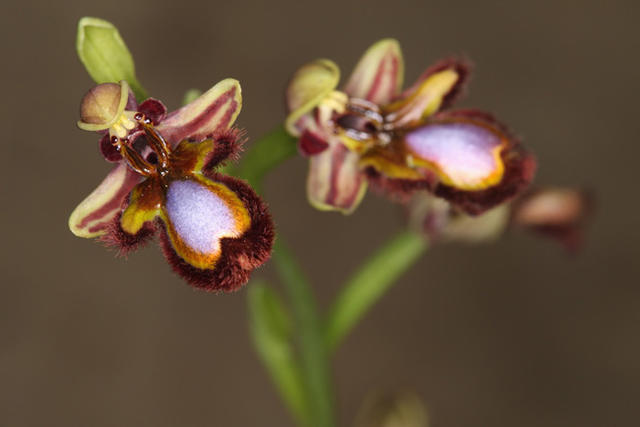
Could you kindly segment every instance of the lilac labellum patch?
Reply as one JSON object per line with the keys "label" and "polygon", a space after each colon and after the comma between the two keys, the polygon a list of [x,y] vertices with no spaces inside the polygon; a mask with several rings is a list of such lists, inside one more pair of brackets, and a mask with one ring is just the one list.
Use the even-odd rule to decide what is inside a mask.
{"label": "lilac labellum patch", "polygon": [[170,223],[179,237],[191,250],[203,253],[212,253],[216,254],[220,252],[220,240],[225,237],[234,238],[243,233],[241,224],[236,219],[232,210],[224,200],[211,191],[205,186],[195,181],[189,180],[171,181],[166,193],[165,209]]}
{"label": "lilac labellum patch", "polygon": [[405,139],[407,147],[413,158],[414,164],[423,164],[436,170],[444,183],[471,190],[485,188],[500,178],[503,171],[503,166],[500,160],[500,153],[506,142],[498,135],[485,128],[468,123],[459,123],[453,122],[427,125],[411,131],[406,134]]}

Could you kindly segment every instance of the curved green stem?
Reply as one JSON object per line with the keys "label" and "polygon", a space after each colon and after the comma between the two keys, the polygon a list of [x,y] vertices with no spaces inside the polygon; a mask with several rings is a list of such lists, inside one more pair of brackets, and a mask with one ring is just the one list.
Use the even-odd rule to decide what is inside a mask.
{"label": "curved green stem", "polygon": [[[325,345],[321,318],[316,305],[311,285],[280,237],[274,247],[273,258],[292,307],[298,334],[301,363],[300,364],[305,396],[301,398],[305,405],[289,401],[289,406],[298,420],[316,427],[334,427],[333,399],[327,351]],[[280,126],[253,144],[244,154],[241,163],[235,167],[231,167],[227,172],[247,180],[256,191],[261,192],[263,178],[271,170],[288,158],[295,154],[297,150],[296,140],[292,137]],[[292,379],[283,374],[282,366],[271,363],[267,366],[280,390],[286,392],[283,388],[283,384],[292,384]],[[301,415],[301,408],[309,412]]]}
{"label": "curved green stem", "polygon": [[427,247],[427,243],[424,236],[411,232],[402,232],[397,235],[365,262],[342,288],[327,316],[325,332],[326,345],[329,351],[335,351],[343,339],[364,315],[392,285],[399,276],[405,271],[423,254]]}
{"label": "curved green stem", "polygon": [[274,168],[297,152],[297,148],[296,139],[288,134],[282,125],[280,126],[262,138],[252,144],[242,157],[242,162],[234,168],[231,168],[231,174],[235,175],[247,180],[256,191],[261,192],[262,188],[262,181],[265,175]]}
{"label": "curved green stem", "polygon": [[310,284],[296,263],[292,254],[281,241],[277,239],[273,257],[291,303],[299,334],[300,352],[309,406],[311,422],[314,427],[330,427],[335,425],[333,410],[333,398],[327,348],[324,340],[322,324],[315,301]]}
{"label": "curved green stem", "polygon": [[280,300],[275,291],[259,280],[254,280],[247,291],[247,299],[250,318],[250,330],[254,345],[273,382],[283,401],[300,426],[311,426],[310,413],[302,373],[291,341],[293,329],[293,323],[287,310]]}
{"label": "curved green stem", "polygon": [[[329,357],[343,339],[400,275],[412,265],[426,250],[427,243],[423,236],[410,232],[402,232],[395,237],[363,264],[345,285],[330,310],[324,326],[318,310],[311,285],[296,262],[292,254],[279,238],[274,246],[273,259],[286,291],[295,320],[295,325],[299,341],[300,365],[295,357],[286,350],[287,346],[282,343],[272,352],[265,351],[268,347],[263,334],[255,337],[264,341],[255,341],[269,372],[288,406],[300,423],[316,427],[331,427],[335,425]],[[229,168],[228,172],[245,179],[260,193],[263,176],[272,169],[296,152],[295,140],[281,126],[252,145],[243,157],[243,161],[236,168]],[[288,369],[283,364],[284,360],[296,369]],[[294,398],[295,393],[305,393],[298,399]],[[253,333],[259,333],[260,329],[256,326]]]}

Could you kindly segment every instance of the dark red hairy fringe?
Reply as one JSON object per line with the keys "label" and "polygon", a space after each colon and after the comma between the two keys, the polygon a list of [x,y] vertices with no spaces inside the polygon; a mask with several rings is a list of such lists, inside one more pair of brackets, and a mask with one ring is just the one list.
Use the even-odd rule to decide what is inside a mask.
{"label": "dark red hairy fringe", "polygon": [[413,90],[427,78],[436,73],[448,69],[452,69],[456,71],[460,77],[452,89],[446,94],[441,103],[440,110],[444,110],[452,105],[465,94],[467,85],[470,79],[473,66],[469,59],[452,56],[438,61],[421,74],[414,85],[407,89],[397,99],[401,99],[407,96],[409,92]]}
{"label": "dark red hairy fringe", "polygon": [[138,233],[134,235],[128,233],[122,229],[120,222],[122,211],[116,217],[112,219],[106,229],[107,233],[99,238],[99,241],[107,247],[112,248],[117,250],[117,256],[126,256],[131,252],[136,250],[148,243],[154,236],[156,229],[154,222],[146,222]]}
{"label": "dark red hairy fringe", "polygon": [[217,167],[224,166],[228,161],[235,162],[237,161],[243,149],[243,146],[247,139],[246,132],[244,129],[234,127],[218,132],[208,137],[213,139],[215,143],[214,148],[208,156],[203,169],[205,171],[210,171]]}
{"label": "dark red hairy fringe", "polygon": [[502,152],[502,159],[504,163],[505,171],[502,181],[498,185],[479,191],[464,191],[439,183],[433,190],[434,194],[447,200],[468,214],[476,216],[500,204],[508,201],[525,191],[534,178],[536,167],[536,161],[534,157],[520,146],[519,139],[513,135],[505,125],[496,120],[492,114],[477,110],[459,110],[439,113],[434,116],[435,120],[457,117],[467,118],[483,122],[493,127],[506,136],[510,143]]}
{"label": "dark red hairy fringe", "polygon": [[387,177],[372,167],[367,167],[364,172],[371,187],[375,192],[388,198],[393,201],[401,203],[407,203],[415,191],[429,189],[432,187],[428,178],[423,180],[395,179]]}
{"label": "dark red hairy fringe", "polygon": [[174,251],[163,224],[159,222],[161,246],[165,255],[173,270],[182,277],[191,285],[197,288],[212,292],[231,292],[237,290],[248,281],[251,271],[268,260],[270,256],[275,235],[273,222],[265,204],[255,192],[244,182],[232,177],[216,173],[211,173],[207,176],[214,181],[222,183],[236,193],[248,210],[251,220],[250,228],[240,238],[225,238],[221,240],[221,256],[218,260],[213,270],[208,270],[196,268],[186,262]]}

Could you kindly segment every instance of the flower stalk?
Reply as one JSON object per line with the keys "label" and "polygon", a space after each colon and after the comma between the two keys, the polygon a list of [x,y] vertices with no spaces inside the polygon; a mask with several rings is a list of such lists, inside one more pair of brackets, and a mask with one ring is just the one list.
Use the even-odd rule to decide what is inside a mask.
{"label": "flower stalk", "polygon": [[300,348],[300,354],[304,375],[304,382],[309,404],[309,417],[313,427],[331,427],[335,425],[333,408],[334,404],[328,350],[325,344],[321,319],[311,285],[295,261],[293,255],[281,240],[276,240],[273,257],[287,294],[291,303],[298,328]]}
{"label": "flower stalk", "polygon": [[262,190],[262,180],[267,173],[289,158],[296,154],[297,150],[294,137],[290,136],[286,131],[283,126],[279,126],[254,143],[243,155],[242,162],[235,167],[231,167],[229,172],[234,175],[245,179],[259,194]]}
{"label": "flower stalk", "polygon": [[[287,295],[295,320],[300,359],[299,364],[287,349],[278,356],[265,356],[269,351],[263,342],[258,341],[254,327],[252,332],[257,350],[286,405],[300,425],[324,427],[335,425],[334,414],[334,400],[329,359],[340,343],[398,278],[405,271],[424,253],[428,246],[424,236],[411,232],[400,232],[362,264],[361,268],[348,280],[324,319],[317,306],[311,285],[280,236],[274,246],[273,259]],[[231,173],[248,181],[260,193],[264,176],[296,152],[294,140],[283,128],[278,128],[255,142],[244,155],[242,161]],[[256,293],[252,288],[249,294],[250,310],[255,313]],[[300,384],[301,380],[305,398],[295,398],[293,390],[300,389]],[[283,359],[287,359],[288,367],[283,366]]]}
{"label": "flower stalk", "polygon": [[325,329],[325,343],[330,352],[334,352],[343,340],[362,318],[407,269],[411,267],[424,253],[429,245],[423,235],[406,231],[396,235],[365,261],[347,282],[341,288],[340,292],[327,315]]}

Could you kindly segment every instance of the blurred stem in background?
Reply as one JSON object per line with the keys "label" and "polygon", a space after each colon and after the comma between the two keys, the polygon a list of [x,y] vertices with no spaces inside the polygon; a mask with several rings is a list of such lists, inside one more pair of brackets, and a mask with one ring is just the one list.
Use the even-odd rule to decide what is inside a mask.
{"label": "blurred stem in background", "polygon": [[[394,237],[367,260],[363,264],[344,285],[326,317],[322,317],[317,306],[312,287],[279,234],[274,248],[273,259],[285,289],[295,322],[277,298],[274,292],[261,283],[249,285],[249,306],[253,341],[260,356],[286,405],[300,425],[316,427],[335,427],[334,400],[329,359],[343,339],[402,273],[408,269],[427,249],[425,237],[412,232],[403,231]],[[296,140],[287,134],[283,127],[279,127],[261,139],[255,141],[243,156],[240,164],[226,171],[246,180],[258,191],[262,192],[262,180],[266,174],[296,152]],[[277,325],[295,323],[295,336],[281,331]],[[293,350],[293,340],[298,344],[299,363]]]}
{"label": "blurred stem in background", "polygon": [[423,236],[413,232],[406,231],[397,234],[361,265],[359,269],[345,284],[341,289],[327,315],[325,330],[325,342],[330,352],[335,351],[344,338],[367,312],[393,284],[425,251],[427,247],[427,241]]}

